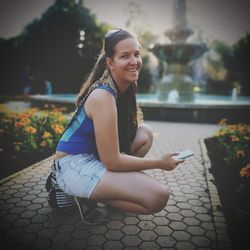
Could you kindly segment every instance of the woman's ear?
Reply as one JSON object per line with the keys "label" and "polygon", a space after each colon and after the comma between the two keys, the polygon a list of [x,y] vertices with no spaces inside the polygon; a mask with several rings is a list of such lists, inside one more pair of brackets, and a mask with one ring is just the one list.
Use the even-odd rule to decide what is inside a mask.
{"label": "woman's ear", "polygon": [[108,57],[106,57],[106,61],[107,67],[111,70],[115,69],[114,68],[113,66],[113,62],[112,58]]}

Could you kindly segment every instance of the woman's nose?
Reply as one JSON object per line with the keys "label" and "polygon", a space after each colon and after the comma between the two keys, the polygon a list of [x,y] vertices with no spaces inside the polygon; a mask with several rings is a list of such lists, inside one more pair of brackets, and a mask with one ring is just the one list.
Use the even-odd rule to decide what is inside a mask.
{"label": "woman's nose", "polygon": [[135,56],[131,56],[130,63],[131,64],[136,64],[137,62],[136,57]]}

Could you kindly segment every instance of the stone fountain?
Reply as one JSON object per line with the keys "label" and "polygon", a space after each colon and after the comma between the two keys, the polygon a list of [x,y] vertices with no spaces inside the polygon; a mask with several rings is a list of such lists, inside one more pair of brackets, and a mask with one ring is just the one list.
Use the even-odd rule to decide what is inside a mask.
{"label": "stone fountain", "polygon": [[202,43],[197,44],[193,43],[188,43],[187,40],[194,32],[188,25],[186,14],[186,0],[175,0],[173,7],[173,15],[172,28],[166,31],[165,36],[171,41],[165,44],[157,43],[152,47],[150,49],[159,59],[165,61],[168,65],[167,69],[160,81],[157,91],[158,93],[158,98],[160,101],[179,102],[194,101],[194,82],[192,78],[192,62],[202,56],[202,55],[207,49],[206,45]]}

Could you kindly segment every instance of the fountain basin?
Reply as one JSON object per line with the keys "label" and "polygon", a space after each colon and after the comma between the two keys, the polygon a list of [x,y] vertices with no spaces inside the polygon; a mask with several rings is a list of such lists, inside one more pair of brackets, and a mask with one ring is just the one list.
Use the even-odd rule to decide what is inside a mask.
{"label": "fountain basin", "polygon": [[158,57],[158,58],[169,63],[173,63],[187,64],[196,59],[200,57],[207,49],[206,45],[202,44],[198,44],[178,43],[176,44],[158,44],[154,45],[154,47],[149,49]]}
{"label": "fountain basin", "polygon": [[[179,102],[177,103],[173,102],[159,101],[156,94],[137,94],[137,102],[143,111],[145,120],[171,121],[182,122],[207,123],[217,124],[222,118],[226,118],[231,123],[250,123],[250,97],[243,97],[239,96],[235,99],[230,96],[220,96],[196,94],[194,100],[191,102]],[[54,94],[52,95],[33,95],[29,97],[33,105],[38,106],[42,106],[46,103],[51,103],[57,106],[65,106],[73,111],[74,107],[74,103],[76,98],[76,94]]]}

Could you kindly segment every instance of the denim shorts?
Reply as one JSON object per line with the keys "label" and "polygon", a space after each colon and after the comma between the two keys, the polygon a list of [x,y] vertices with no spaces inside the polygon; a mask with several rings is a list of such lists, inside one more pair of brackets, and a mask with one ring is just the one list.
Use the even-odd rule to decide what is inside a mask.
{"label": "denim shorts", "polygon": [[100,160],[98,160],[92,153],[91,155],[87,154],[80,154],[76,155],[67,155],[57,160],[55,166],[56,176],[57,182],[60,188],[66,193],[73,196],[84,198],[89,198],[91,195],[97,184],[101,179],[107,170]]}

